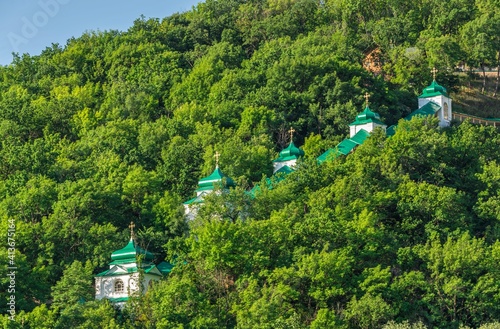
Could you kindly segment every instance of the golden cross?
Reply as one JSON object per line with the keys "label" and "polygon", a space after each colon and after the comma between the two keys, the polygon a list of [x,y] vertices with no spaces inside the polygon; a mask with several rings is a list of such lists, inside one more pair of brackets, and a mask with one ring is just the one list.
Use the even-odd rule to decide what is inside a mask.
{"label": "golden cross", "polygon": [[291,142],[292,140],[293,142],[293,134],[295,131],[295,130],[292,126],[288,132],[290,133]]}
{"label": "golden cross", "polygon": [[220,166],[219,165],[219,161],[220,153],[217,151],[216,151],[214,156],[216,160],[216,167]]}
{"label": "golden cross", "polygon": [[133,221],[131,221],[130,225],[128,227],[130,228],[131,232],[131,237],[133,240],[134,236],[134,231],[135,225]]}
{"label": "golden cross", "polygon": [[368,107],[368,101],[370,97],[370,95],[366,92],[364,96],[364,97],[366,101],[366,107]]}
{"label": "golden cross", "polygon": [[433,75],[433,79],[434,81],[436,77],[436,73],[439,71],[434,67],[431,71],[431,72]]}

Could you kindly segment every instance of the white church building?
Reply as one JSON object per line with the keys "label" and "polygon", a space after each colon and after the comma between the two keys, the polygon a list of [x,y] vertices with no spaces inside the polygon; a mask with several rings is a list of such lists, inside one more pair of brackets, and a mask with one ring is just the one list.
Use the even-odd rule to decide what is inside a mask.
{"label": "white church building", "polygon": [[127,245],[111,254],[111,261],[108,269],[100,273],[95,276],[95,299],[100,300],[105,298],[117,305],[122,307],[127,300],[132,296],[146,293],[153,282],[158,280],[163,276],[168,274],[172,270],[172,265],[164,261],[158,265],[153,264],[154,255],[138,246],[135,241],[133,229],[136,226],[131,222],[131,237]]}

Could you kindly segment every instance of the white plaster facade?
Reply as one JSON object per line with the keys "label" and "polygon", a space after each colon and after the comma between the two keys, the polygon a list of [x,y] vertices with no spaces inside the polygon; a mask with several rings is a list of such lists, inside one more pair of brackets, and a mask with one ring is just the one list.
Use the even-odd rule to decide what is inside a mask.
{"label": "white plaster facade", "polygon": [[292,168],[296,165],[297,161],[297,159],[291,159],[291,160],[280,162],[274,162],[273,165],[273,174],[277,172],[280,169],[285,166],[290,166],[288,167]]}
{"label": "white plaster facade", "polygon": [[443,95],[437,95],[437,96],[422,98],[424,97],[418,99],[418,104],[419,108],[425,105],[429,102],[433,102],[440,106],[441,108],[436,114],[439,121],[439,127],[446,127],[450,125],[452,118],[452,101],[450,98]]}
{"label": "white plaster facade", "polygon": [[350,128],[350,138],[351,138],[357,134],[360,130],[364,129],[366,132],[371,133],[375,128],[380,127],[385,131],[385,130],[387,126],[373,122],[368,122],[370,123],[367,123],[359,125],[351,125]]}
{"label": "white plaster facade", "polygon": [[[135,273],[101,277],[96,277],[95,284],[95,299],[100,300],[104,298],[120,298],[129,297],[135,293],[139,292],[139,287],[138,283],[139,279],[139,273],[135,271]],[[143,274],[143,292],[146,293],[150,285],[150,281],[158,281],[160,278],[160,273],[158,272],[159,275]],[[115,291],[115,285],[120,279],[123,284],[123,291]]]}

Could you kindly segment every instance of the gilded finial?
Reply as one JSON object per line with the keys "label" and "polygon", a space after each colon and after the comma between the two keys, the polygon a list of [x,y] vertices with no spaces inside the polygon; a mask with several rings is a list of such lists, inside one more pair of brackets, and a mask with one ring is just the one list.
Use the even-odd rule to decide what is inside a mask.
{"label": "gilded finial", "polygon": [[134,234],[134,231],[135,225],[133,221],[132,220],[129,226],[128,226],[131,232],[131,239],[134,239],[135,238]]}
{"label": "gilded finial", "polygon": [[219,167],[219,163],[220,153],[217,151],[216,151],[214,156],[216,160],[216,167]]}
{"label": "gilded finial", "polygon": [[365,100],[366,107],[368,107],[370,95],[366,92],[364,96]]}
{"label": "gilded finial", "polygon": [[436,73],[439,71],[434,67],[431,71],[431,72],[433,75],[433,80],[437,79],[436,78]]}
{"label": "gilded finial", "polygon": [[295,131],[295,130],[292,126],[288,132],[290,133],[290,141],[293,142],[293,135]]}

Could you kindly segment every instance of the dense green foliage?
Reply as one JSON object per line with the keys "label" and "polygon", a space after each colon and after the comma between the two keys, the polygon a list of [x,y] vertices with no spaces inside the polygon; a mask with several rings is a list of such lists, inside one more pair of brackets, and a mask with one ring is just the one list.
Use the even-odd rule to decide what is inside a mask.
{"label": "dense green foliage", "polygon": [[[438,81],[452,91],[459,84],[452,70],[460,61],[479,67],[495,65],[500,47],[500,4],[495,0],[412,1],[304,0],[206,0],[191,11],[161,20],[138,19],[128,32],[92,32],[46,49],[38,56],[16,55],[12,64],[0,69],[0,231],[7,232],[9,218],[16,220],[17,322],[1,318],[4,328],[363,328],[479,327],[494,328],[500,317],[500,136],[495,129],[464,124],[440,131],[432,118],[401,122],[395,136],[388,138],[377,132],[351,155],[319,166],[313,158],[346,136],[349,123],[362,108],[364,92],[372,94],[371,105],[389,125],[416,108],[416,95],[430,80],[430,67],[439,67]],[[173,273],[148,294],[130,303],[122,313],[108,303],[92,301],[92,275],[106,268],[111,252],[122,247],[128,236],[127,226],[130,221],[137,223],[139,240],[158,257],[177,261]],[[215,149],[221,153],[220,165],[240,186],[229,193],[208,198],[197,219],[188,226],[183,216],[182,201],[190,198],[199,178],[213,171]],[[297,130],[296,142],[308,152],[297,170],[270,190],[263,187],[255,199],[244,191],[272,173],[272,159],[288,141],[286,131],[292,126]],[[379,48],[383,64],[381,74],[374,75],[362,67],[366,53]],[[5,267],[0,270],[0,308],[6,311],[8,279]],[[5,260],[8,251],[4,248],[0,253]]]}

